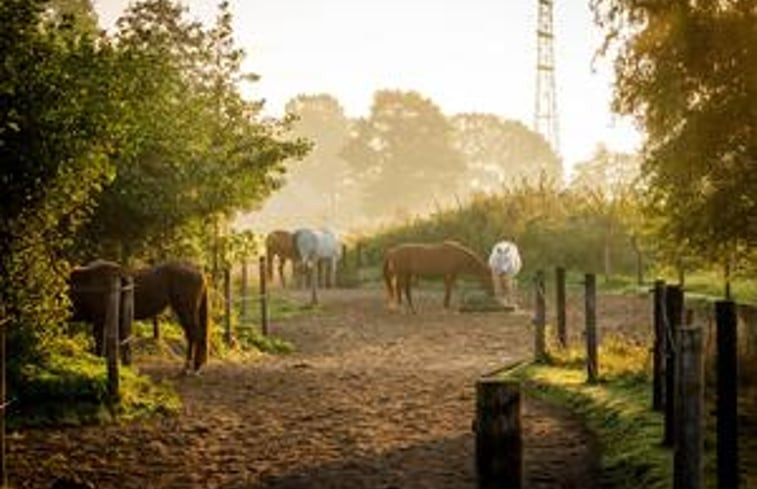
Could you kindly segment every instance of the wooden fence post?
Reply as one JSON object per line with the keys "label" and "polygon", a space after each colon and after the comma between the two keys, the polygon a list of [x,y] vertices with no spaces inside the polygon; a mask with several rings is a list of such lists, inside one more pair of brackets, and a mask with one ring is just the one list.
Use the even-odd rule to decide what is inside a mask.
{"label": "wooden fence post", "polygon": [[110,277],[107,283],[105,325],[105,348],[107,369],[108,385],[108,395],[111,401],[117,400],[119,393],[119,372],[118,359],[119,343],[118,338],[121,289],[121,279],[116,273]]}
{"label": "wooden fence post", "polygon": [[[248,262],[246,258],[244,258],[241,263],[241,284],[240,297],[240,316],[243,322],[245,321],[247,316],[248,284]],[[265,275],[266,271],[263,269],[259,272]]]}
{"label": "wooden fence post", "polygon": [[360,269],[362,265],[362,244],[361,242],[357,242],[356,247],[356,254],[355,258],[356,262],[356,269]]}
{"label": "wooden fence post", "polygon": [[121,361],[124,365],[131,365],[132,361],[131,343],[132,339],[132,327],[134,315],[134,280],[131,276],[122,278],[122,284],[120,301],[119,328],[119,333]]}
{"label": "wooden fence post", "polygon": [[665,355],[665,383],[664,394],[665,416],[663,445],[670,447],[674,446],[674,434],[676,391],[676,365],[677,347],[676,343],[677,331],[682,324],[683,312],[683,289],[677,285],[670,285],[665,287],[665,304],[664,315],[665,343],[664,347]]}
{"label": "wooden fence post", "polygon": [[664,404],[664,372],[663,367],[665,332],[663,319],[665,303],[665,282],[662,280],[656,280],[654,284],[653,299],[653,330],[654,334],[653,351],[653,391],[652,408],[656,411],[662,411]]}
{"label": "wooden fence post", "polygon": [[566,271],[564,267],[556,267],[556,289],[557,319],[557,330],[559,343],[563,348],[567,347],[566,312]]}
{"label": "wooden fence post", "polygon": [[262,255],[259,259],[259,268],[260,272],[259,276],[260,278],[259,282],[261,325],[262,334],[266,336],[268,335],[268,319],[267,286],[267,277],[265,272],[266,268],[266,257]]}
{"label": "wooden fence post", "polygon": [[535,280],[535,302],[534,331],[535,338],[534,343],[534,357],[537,362],[544,360],[546,356],[545,335],[546,314],[545,293],[545,279],[543,270],[537,270]]}
{"label": "wooden fence post", "polygon": [[703,480],[703,465],[702,460],[703,446],[702,420],[704,413],[703,383],[702,338],[701,327],[680,327],[677,342],[679,347],[678,362],[678,379],[676,395],[677,399],[676,403],[674,470],[674,489],[701,489]]}
{"label": "wooden fence post", "polygon": [[596,292],[596,278],[595,274],[585,274],[585,321],[586,353],[587,381],[592,384],[598,380],[597,338]]}
{"label": "wooden fence post", "polygon": [[493,379],[480,379],[475,387],[477,392],[475,429],[476,433],[476,469],[479,489],[493,489],[498,488],[519,489],[523,487],[523,449],[521,429],[521,400],[520,383],[512,381]]}
{"label": "wooden fence post", "polygon": [[231,280],[229,267],[224,267],[223,272],[224,307],[224,338],[227,346],[231,346],[232,342],[231,319],[231,302],[232,298],[231,289]]}
{"label": "wooden fence post", "polygon": [[6,326],[9,319],[0,316],[0,409],[0,487],[4,488],[7,487],[6,445],[5,426],[5,422],[7,407],[6,394],[6,363],[5,359],[6,349]]}
{"label": "wooden fence post", "polygon": [[737,489],[739,484],[738,419],[737,397],[738,393],[737,317],[735,303],[729,300],[716,302],[717,340],[717,398],[716,402],[717,426],[717,439],[716,443],[717,461],[717,488],[722,489]]}

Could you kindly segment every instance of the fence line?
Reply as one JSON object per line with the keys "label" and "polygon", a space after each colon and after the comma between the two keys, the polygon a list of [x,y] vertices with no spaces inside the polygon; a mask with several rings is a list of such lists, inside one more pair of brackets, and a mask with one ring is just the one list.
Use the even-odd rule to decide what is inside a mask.
{"label": "fence line", "polygon": [[[707,413],[704,407],[704,367],[708,358],[717,362],[717,404],[715,412],[717,419],[717,464],[718,488],[735,489],[739,487],[740,477],[738,432],[739,422],[739,380],[746,376],[757,380],[757,308],[728,301],[720,301],[698,310],[705,311],[705,317],[697,319],[698,325],[693,327],[693,310],[687,308],[684,315],[684,295],[681,287],[656,281],[651,293],[654,314],[652,320],[654,342],[650,352],[653,364],[652,397],[652,410],[664,409],[664,429],[663,444],[674,449],[675,472],[674,483],[676,488],[699,488],[702,484],[702,424]],[[596,326],[596,302],[590,298],[596,292],[593,274],[587,274],[584,288],[587,377],[590,382],[598,376],[597,368],[591,359],[598,342],[590,340],[594,335],[592,325]],[[536,271],[534,325],[545,323],[540,298],[544,296],[542,271]],[[543,327],[535,327],[534,356],[537,361],[549,352],[542,350]],[[555,285],[560,288],[562,272],[557,267]],[[717,333],[717,355],[713,354],[713,334]],[[563,307],[556,293],[557,317]],[[742,372],[738,365],[744,363],[749,372]],[[562,344],[559,328],[557,332],[558,347]],[[713,332],[714,323],[718,329]]]}

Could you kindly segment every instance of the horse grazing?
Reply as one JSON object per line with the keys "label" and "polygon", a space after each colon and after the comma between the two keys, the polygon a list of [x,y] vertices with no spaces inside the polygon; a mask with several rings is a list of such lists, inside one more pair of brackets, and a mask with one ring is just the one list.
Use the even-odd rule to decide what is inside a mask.
{"label": "horse grazing", "polygon": [[302,265],[311,276],[311,303],[316,304],[318,302],[316,289],[318,280],[317,273],[320,267],[321,263],[326,262],[328,266],[330,275],[329,282],[335,285],[337,264],[341,256],[341,245],[333,233],[328,230],[315,230],[302,228],[295,231],[293,235],[296,249]]}
{"label": "horse grazing", "polygon": [[449,308],[450,304],[451,290],[456,280],[457,276],[461,274],[472,275],[478,278],[488,293],[494,292],[489,268],[474,252],[461,244],[454,241],[445,241],[441,243],[429,244],[401,244],[388,249],[385,253],[383,268],[383,273],[388,295],[389,307],[393,307],[394,300],[400,306],[402,302],[402,291],[404,290],[411,312],[416,312],[412,302],[411,293],[411,285],[414,278],[419,277],[443,277],[445,284],[444,308]]}
{"label": "horse grazing", "polygon": [[267,275],[270,282],[273,278],[273,262],[275,257],[278,258],[278,272],[281,285],[285,287],[284,267],[287,260],[291,260],[293,270],[296,264],[299,260],[299,256],[294,243],[294,237],[292,233],[282,230],[275,230],[268,234],[265,241],[266,251]]}
{"label": "horse grazing", "polygon": [[[71,302],[73,311],[72,320],[92,323],[95,347],[95,354],[102,356],[105,354],[104,347],[104,337],[109,288],[114,277],[123,278],[127,275],[125,271],[118,263],[102,260],[96,260],[84,266],[73,267],[68,280],[69,284],[69,298]],[[129,333],[119,326],[119,340],[124,341]]]}
{"label": "horse grazing", "polygon": [[498,295],[502,292],[504,296],[503,301],[506,306],[512,305],[514,284],[513,278],[522,269],[522,263],[518,248],[515,244],[509,241],[501,241],[496,243],[492,250],[488,260],[488,264],[491,270],[493,283]]}
{"label": "horse grazing", "polygon": [[[185,369],[197,371],[207,361],[209,342],[207,287],[202,273],[191,265],[174,262],[170,262],[151,267],[128,272],[116,263],[97,261],[87,266],[74,269],[71,275],[71,287],[70,291],[74,312],[73,319],[92,322],[97,354],[102,354],[105,313],[105,290],[104,285],[113,274],[130,275],[134,278],[134,319],[139,320],[152,318],[170,306],[175,313],[184,332],[187,343],[187,351]],[[125,340],[120,332],[121,341]]]}

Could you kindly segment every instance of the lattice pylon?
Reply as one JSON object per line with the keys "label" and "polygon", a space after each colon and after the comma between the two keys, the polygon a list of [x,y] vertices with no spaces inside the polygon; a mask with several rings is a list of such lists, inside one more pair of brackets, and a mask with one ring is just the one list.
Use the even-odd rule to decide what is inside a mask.
{"label": "lattice pylon", "polygon": [[543,135],[556,154],[560,154],[559,132],[555,80],[553,17],[553,0],[537,0],[538,4],[537,31],[537,67],[534,120],[534,130]]}

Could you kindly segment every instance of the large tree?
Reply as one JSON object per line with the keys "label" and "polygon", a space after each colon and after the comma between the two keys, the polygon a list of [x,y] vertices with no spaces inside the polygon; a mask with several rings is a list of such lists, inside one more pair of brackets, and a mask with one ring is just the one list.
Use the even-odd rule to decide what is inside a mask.
{"label": "large tree", "polygon": [[301,226],[307,223],[332,226],[346,223],[360,207],[356,204],[355,187],[351,167],[339,154],[349,136],[350,122],[338,101],[333,96],[326,94],[300,95],[290,100],[286,105],[286,112],[297,117],[292,126],[293,135],[312,141],[312,150],[304,159],[288,164],[287,180],[282,189],[267,202],[268,209],[280,213],[277,219],[293,227]]}
{"label": "large tree", "polygon": [[724,249],[747,248],[757,242],[757,62],[757,8],[753,0],[657,0],[651,3],[632,0],[592,0],[598,24],[607,31],[606,51],[615,53],[616,87],[613,107],[619,112],[633,115],[646,133],[644,152],[644,170],[648,180],[650,208],[660,224],[661,236],[709,255]]}
{"label": "large tree", "polygon": [[12,319],[10,330],[14,365],[46,352],[46,341],[52,338],[66,312],[64,250],[74,231],[90,210],[99,191],[113,179],[115,168],[110,157],[111,145],[117,140],[125,113],[115,89],[118,55],[107,39],[94,39],[86,29],[45,11],[44,1],[8,0],[0,3],[0,189],[0,316],[7,315]]}
{"label": "large tree", "polygon": [[366,211],[375,216],[384,215],[401,210],[409,211],[428,210],[437,202],[442,202],[454,197],[457,181],[465,170],[464,162],[452,145],[452,127],[449,121],[432,101],[415,92],[383,90],[375,94],[370,116],[357,122],[351,138],[342,153],[344,157],[362,177]]}
{"label": "large tree", "polygon": [[561,174],[561,168],[559,160],[542,136],[532,131],[518,121],[507,120],[492,114],[477,113],[455,115],[451,121],[454,128],[454,146],[464,158],[467,168],[467,174],[463,183],[466,188],[488,191],[500,191],[503,187],[526,182],[535,184],[543,175],[559,181]]}
{"label": "large tree", "polygon": [[594,228],[601,233],[603,264],[605,279],[608,281],[613,272],[613,249],[619,247],[619,239],[630,238],[629,244],[634,248],[637,255],[637,274],[641,277],[641,245],[640,241],[641,227],[639,213],[639,203],[641,192],[640,173],[638,157],[633,154],[611,152],[601,144],[590,159],[576,164],[571,184],[572,189],[581,202],[585,217],[594,223]]}
{"label": "large tree", "polygon": [[207,219],[210,233],[220,226],[219,219],[228,218],[234,211],[257,204],[277,186],[287,158],[303,155],[307,147],[299,141],[284,139],[285,121],[262,121],[259,115],[262,103],[244,100],[240,95],[239,84],[257,78],[240,71],[244,53],[234,46],[228,2],[221,2],[215,26],[209,29],[187,19],[184,8],[168,0],[148,0],[132,5],[118,23],[118,46],[124,59],[120,89],[131,103],[131,117],[124,127],[127,144],[115,148],[117,169],[114,181],[106,188],[81,240],[96,254],[126,259],[151,247],[153,252],[192,220]]}

